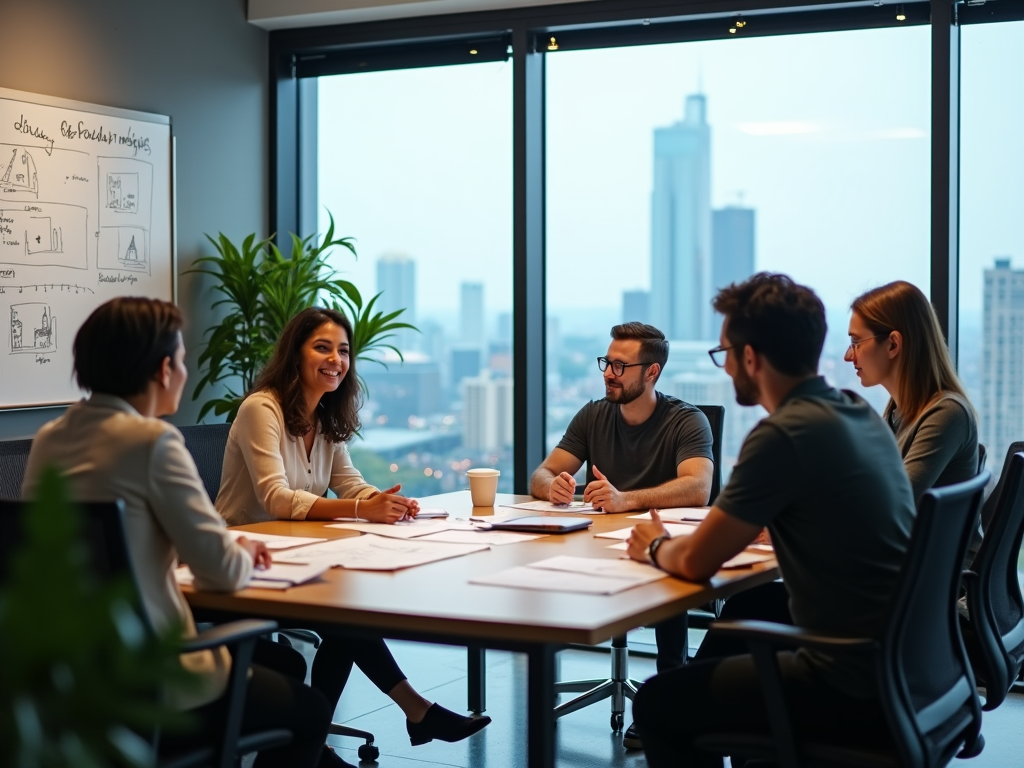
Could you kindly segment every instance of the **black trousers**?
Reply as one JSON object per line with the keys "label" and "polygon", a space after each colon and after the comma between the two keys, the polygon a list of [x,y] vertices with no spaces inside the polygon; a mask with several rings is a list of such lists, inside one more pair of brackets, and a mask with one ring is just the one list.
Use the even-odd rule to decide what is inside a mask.
{"label": "black trousers", "polygon": [[[698,750],[693,742],[699,735],[725,728],[770,733],[770,726],[755,665],[743,642],[742,654],[732,654],[736,649],[734,641],[721,641],[711,633],[692,664],[658,674],[642,686],[633,704],[633,718],[651,768],[666,768],[675,766],[721,768],[723,758]],[[888,731],[877,700],[851,698],[821,680],[807,664],[793,652],[778,654],[780,669],[798,738],[812,736],[827,738],[855,737],[860,743],[885,742]],[[755,618],[790,623],[785,588],[776,582],[729,599],[722,618]]]}
{"label": "black trousers", "polygon": [[322,693],[331,704],[335,706],[349,678],[353,665],[357,665],[376,687],[386,694],[406,678],[382,638],[367,639],[325,636],[321,645],[317,651],[312,665],[311,682],[312,687]]}
{"label": "black trousers", "polygon": [[654,626],[657,649],[656,665],[658,673],[679,667],[686,663],[688,648],[688,617],[685,612],[681,615],[662,621]]}
{"label": "black trousers", "polygon": [[[306,663],[299,652],[265,640],[258,640],[246,693],[242,725],[242,734],[275,728],[285,728],[293,732],[293,740],[287,745],[259,753],[253,768],[313,768],[317,764],[324,746],[333,710],[321,693],[303,684]],[[227,702],[224,697],[193,711],[198,729],[186,734],[167,734],[161,741],[161,754],[169,755],[212,742],[220,737],[219,728],[224,719]]]}

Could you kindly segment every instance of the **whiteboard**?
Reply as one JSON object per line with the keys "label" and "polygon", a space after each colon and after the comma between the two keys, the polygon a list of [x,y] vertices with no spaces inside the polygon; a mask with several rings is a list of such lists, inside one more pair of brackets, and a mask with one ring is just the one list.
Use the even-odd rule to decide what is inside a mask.
{"label": "whiteboard", "polygon": [[173,301],[175,290],[173,187],[173,146],[170,121],[167,117],[0,89],[0,328],[0,409],[66,404],[82,396],[72,377],[72,344],[79,327],[96,307],[116,296],[144,296]]}

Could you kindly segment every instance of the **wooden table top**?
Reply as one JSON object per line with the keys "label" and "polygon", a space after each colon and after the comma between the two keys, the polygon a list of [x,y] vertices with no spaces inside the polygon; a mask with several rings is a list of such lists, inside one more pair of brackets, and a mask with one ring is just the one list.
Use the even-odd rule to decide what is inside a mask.
{"label": "wooden table top", "polygon": [[[589,516],[594,525],[588,530],[562,535],[552,535],[522,543],[494,547],[485,551],[394,572],[373,572],[333,568],[316,581],[283,591],[250,588],[229,595],[183,588],[192,607],[293,622],[308,621],[413,633],[435,634],[477,640],[596,644],[635,628],[653,623],[779,577],[775,560],[744,569],[722,571],[703,584],[668,578],[610,596],[537,591],[471,584],[468,579],[560,555],[617,558],[623,553],[606,548],[613,540],[595,538],[596,533],[635,525],[628,513]],[[267,534],[340,538],[359,534],[326,526],[324,521],[276,521],[238,527]],[[419,499],[422,507],[444,507],[452,517],[487,516],[501,508],[472,508],[468,490]],[[497,503],[512,503],[530,498],[499,493]]]}

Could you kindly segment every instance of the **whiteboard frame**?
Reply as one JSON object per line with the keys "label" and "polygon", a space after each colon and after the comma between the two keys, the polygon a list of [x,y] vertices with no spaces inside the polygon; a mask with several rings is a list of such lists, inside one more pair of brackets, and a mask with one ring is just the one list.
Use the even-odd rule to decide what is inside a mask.
{"label": "whiteboard frame", "polygon": [[[0,87],[0,99],[26,103],[35,105],[70,109],[90,113],[168,126],[170,142],[169,194],[170,208],[170,219],[169,223],[171,244],[170,262],[171,272],[171,301],[177,304],[178,296],[177,214],[176,195],[177,184],[176,171],[176,139],[173,129],[173,124],[170,116],[101,105],[42,94],[9,89]],[[65,407],[74,403],[76,400],[61,400],[56,402],[7,406],[0,404],[0,413]]]}

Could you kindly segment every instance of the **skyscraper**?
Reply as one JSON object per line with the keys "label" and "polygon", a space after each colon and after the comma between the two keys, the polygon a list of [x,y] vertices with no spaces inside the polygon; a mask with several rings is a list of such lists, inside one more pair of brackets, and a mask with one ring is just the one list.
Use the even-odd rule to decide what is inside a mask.
{"label": "skyscraper", "polygon": [[1002,457],[1010,443],[1024,435],[1024,270],[1013,270],[1009,258],[997,258],[993,269],[984,270],[982,390],[981,407],[982,426],[980,440],[986,446],[989,456]]}
{"label": "skyscraper", "polygon": [[712,334],[712,314],[710,306],[712,275],[711,269],[710,128],[706,119],[706,97],[700,93],[686,97],[684,119],[671,126],[656,129],[654,135],[654,178],[651,220],[651,321],[671,339],[708,339]]}
{"label": "skyscraper", "polygon": [[731,284],[745,280],[755,272],[755,213],[753,209],[736,206],[727,206],[726,208],[713,211],[712,242],[712,288],[713,292]]}
{"label": "skyscraper", "polygon": [[508,378],[492,378],[487,371],[483,371],[479,377],[463,379],[463,420],[464,434],[463,443],[465,448],[472,451],[497,451],[511,446],[513,441],[512,426],[513,411],[512,400],[512,381]]}
{"label": "skyscraper", "polygon": [[[382,294],[375,307],[386,314],[401,309],[406,310],[397,320],[412,324],[416,324],[415,289],[415,262],[405,254],[392,253],[382,255],[377,262],[377,291]],[[403,351],[416,348],[416,332],[409,329],[404,329],[397,332],[395,338],[387,340]]]}
{"label": "skyscraper", "polygon": [[639,290],[633,290],[629,291],[624,291],[622,295],[622,322],[631,322],[636,321],[644,323],[650,323],[650,292]]}
{"label": "skyscraper", "polygon": [[463,345],[470,346],[483,350],[485,346],[486,332],[484,321],[484,285],[480,283],[472,283],[462,282],[460,288],[460,340]]}

